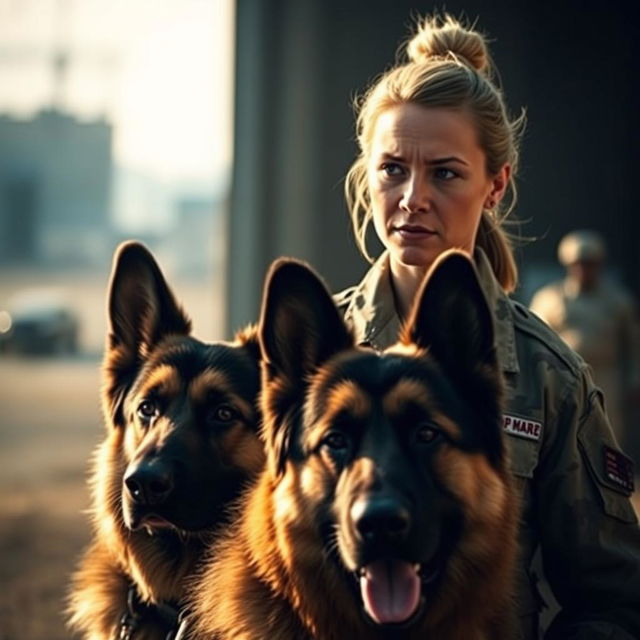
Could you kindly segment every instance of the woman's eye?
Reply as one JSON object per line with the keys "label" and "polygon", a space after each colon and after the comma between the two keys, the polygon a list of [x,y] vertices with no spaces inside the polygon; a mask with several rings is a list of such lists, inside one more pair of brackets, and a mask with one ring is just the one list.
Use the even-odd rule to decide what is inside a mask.
{"label": "woman's eye", "polygon": [[347,436],[341,432],[337,431],[332,431],[325,436],[322,441],[322,445],[332,450],[337,452],[346,450],[349,446],[349,440]]}
{"label": "woman's eye", "polygon": [[441,434],[441,431],[429,424],[419,426],[416,430],[416,440],[420,443],[429,444],[433,442],[439,438]]}
{"label": "woman's eye", "polygon": [[389,176],[398,176],[403,175],[403,170],[402,166],[396,163],[391,162],[387,162],[382,164],[381,168],[384,173]]}
{"label": "woman's eye", "polygon": [[237,413],[231,406],[227,405],[219,405],[213,409],[210,413],[210,419],[216,422],[223,423],[227,423],[235,419]]}
{"label": "woman's eye", "polygon": [[434,173],[435,177],[441,180],[450,180],[458,176],[456,173],[450,169],[445,167],[436,168]]}
{"label": "woman's eye", "polygon": [[158,411],[156,403],[150,400],[144,400],[138,405],[137,412],[140,417],[146,420],[152,418],[157,415]]}

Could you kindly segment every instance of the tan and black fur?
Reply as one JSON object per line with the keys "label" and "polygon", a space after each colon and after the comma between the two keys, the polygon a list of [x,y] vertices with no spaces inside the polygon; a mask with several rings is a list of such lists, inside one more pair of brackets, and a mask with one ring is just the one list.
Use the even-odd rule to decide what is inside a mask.
{"label": "tan and black fur", "polygon": [[70,626],[87,640],[130,638],[137,640],[164,640],[176,625],[175,613],[183,606],[185,585],[219,525],[227,521],[226,509],[252,475],[263,467],[264,455],[258,432],[256,399],[259,387],[259,348],[254,331],[240,332],[233,343],[206,344],[191,336],[191,323],[174,297],[152,255],[142,245],[132,242],[123,244],[115,254],[108,297],[108,334],[103,366],[103,409],[107,434],[95,453],[91,478],[93,539],[72,579],[70,598]]}
{"label": "tan and black fur", "polygon": [[430,272],[397,344],[383,353],[356,346],[323,284],[305,264],[279,260],[268,275],[259,330],[263,362],[262,407],[268,464],[241,504],[237,521],[215,546],[193,586],[189,638],[200,640],[379,640],[389,638],[455,640],[504,640],[511,638],[512,574],[516,554],[517,502],[511,485],[501,427],[503,385],[496,358],[491,315],[469,258],[456,251],[444,255]]}

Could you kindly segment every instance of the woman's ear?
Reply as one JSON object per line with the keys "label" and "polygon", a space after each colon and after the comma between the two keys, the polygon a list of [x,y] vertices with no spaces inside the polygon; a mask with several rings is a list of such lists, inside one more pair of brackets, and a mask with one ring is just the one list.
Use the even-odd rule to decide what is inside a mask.
{"label": "woman's ear", "polygon": [[484,202],[484,208],[489,210],[494,209],[504,196],[510,180],[512,169],[510,164],[506,163],[495,176],[491,179],[491,188]]}

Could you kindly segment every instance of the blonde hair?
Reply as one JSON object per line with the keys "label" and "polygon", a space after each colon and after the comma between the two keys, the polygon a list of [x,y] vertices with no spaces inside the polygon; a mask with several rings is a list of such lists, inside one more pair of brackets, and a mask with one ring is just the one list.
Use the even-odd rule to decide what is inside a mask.
{"label": "blonde hair", "polygon": [[475,245],[485,250],[496,277],[505,291],[515,290],[518,275],[512,247],[512,236],[504,230],[505,220],[514,207],[517,197],[515,178],[518,166],[519,144],[525,116],[510,120],[501,91],[492,81],[493,66],[484,37],[471,28],[466,28],[453,17],[445,15],[442,19],[436,16],[425,18],[406,46],[407,62],[399,64],[381,76],[355,104],[357,115],[356,130],[360,153],[346,176],[345,191],[357,244],[362,254],[372,262],[366,246],[366,234],[372,215],[367,175],[367,163],[377,118],[391,107],[409,103],[429,107],[442,107],[467,111],[475,123],[479,144],[486,156],[486,168],[489,175],[496,175],[506,163],[511,166],[508,188],[508,206],[501,210],[499,203],[494,210],[483,210]]}

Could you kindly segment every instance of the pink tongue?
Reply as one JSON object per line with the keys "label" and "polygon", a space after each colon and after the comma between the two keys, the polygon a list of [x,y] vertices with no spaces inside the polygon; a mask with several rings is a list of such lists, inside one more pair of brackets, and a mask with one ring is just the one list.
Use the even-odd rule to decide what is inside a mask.
{"label": "pink tongue", "polygon": [[379,624],[404,622],[413,615],[418,606],[420,597],[420,580],[415,565],[397,560],[380,560],[366,566],[360,578],[361,593],[365,608],[369,616]]}

